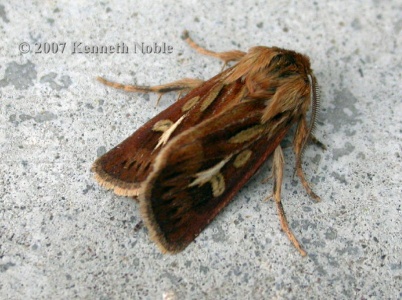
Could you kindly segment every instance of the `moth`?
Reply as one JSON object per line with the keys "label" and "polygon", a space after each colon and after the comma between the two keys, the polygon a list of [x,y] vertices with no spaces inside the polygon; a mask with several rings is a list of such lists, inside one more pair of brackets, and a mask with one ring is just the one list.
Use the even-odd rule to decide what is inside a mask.
{"label": "moth", "polygon": [[[131,92],[153,92],[161,94],[174,91],[186,94],[169,107],[147,122],[124,141],[96,160],[92,167],[96,180],[104,187],[112,190],[118,195],[138,198],[142,216],[152,238],[163,253],[176,253],[185,249],[232,199],[241,188],[256,172],[269,156],[273,156],[273,198],[276,204],[282,229],[302,256],[307,255],[289,227],[281,201],[281,188],[283,176],[284,157],[280,143],[288,133],[292,126],[296,126],[293,144],[296,160],[295,171],[308,194],[315,200],[321,200],[311,189],[302,169],[302,154],[309,140],[324,147],[313,135],[319,103],[317,82],[310,65],[309,57],[296,52],[275,47],[254,46],[247,52],[238,51],[218,52],[208,50],[193,42],[186,30],[182,38],[198,52],[222,60],[226,65],[231,62],[235,64],[208,80],[185,79],[157,86],[141,86],[125,85],[98,78],[105,85]],[[311,109],[309,122],[306,115]]]}

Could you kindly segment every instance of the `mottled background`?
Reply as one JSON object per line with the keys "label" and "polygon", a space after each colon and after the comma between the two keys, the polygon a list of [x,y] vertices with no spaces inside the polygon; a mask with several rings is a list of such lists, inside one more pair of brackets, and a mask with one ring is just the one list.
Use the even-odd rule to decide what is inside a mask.
{"label": "mottled background", "polygon": [[[402,228],[401,224],[402,118],[401,66],[402,48],[402,1],[219,1],[213,4],[194,1],[106,1],[99,2],[41,1],[0,2],[0,299],[82,298],[113,299],[122,298],[175,299],[302,299],[335,298],[339,299],[400,298],[402,287]],[[185,77],[208,78],[220,71],[222,65],[219,61],[199,55],[180,39],[183,29],[188,29],[197,42],[216,51],[237,49],[245,50],[255,45],[273,45],[293,49],[309,55],[321,88],[322,106],[316,134],[329,148],[324,152],[312,145],[305,153],[304,168],[322,202],[317,204],[310,200],[293,173],[295,160],[291,148],[285,149],[286,166],[283,193],[283,201],[290,225],[308,252],[308,256],[302,259],[281,230],[274,203],[261,201],[272,191],[272,183],[260,184],[270,171],[271,163],[267,163],[205,231],[183,253],[163,256],[149,239],[146,228],[136,227],[140,220],[137,203],[128,198],[119,197],[99,187],[93,180],[90,167],[95,158],[117,144],[151,117],[174,102],[176,95],[168,94],[156,108],[156,95],[130,94],[102,86],[94,79],[99,75],[124,83],[159,84]],[[73,54],[70,47],[75,41],[87,45],[113,45],[124,42],[129,48],[129,54]],[[135,43],[165,43],[174,47],[171,54],[142,54],[133,52]],[[64,53],[35,53],[35,43],[67,43]],[[32,50],[24,55],[18,48],[25,41]]]}

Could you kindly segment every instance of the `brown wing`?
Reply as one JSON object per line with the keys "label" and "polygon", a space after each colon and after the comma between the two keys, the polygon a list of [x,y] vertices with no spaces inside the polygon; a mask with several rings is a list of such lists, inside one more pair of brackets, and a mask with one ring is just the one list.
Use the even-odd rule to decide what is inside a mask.
{"label": "brown wing", "polygon": [[156,159],[153,171],[144,185],[144,190],[140,197],[141,211],[153,238],[160,247],[163,252],[179,252],[187,246],[235,195],[279,144],[293,122],[292,117],[283,115],[279,118],[274,118],[265,124],[261,124],[265,103],[260,99],[239,104],[231,110],[205,121],[197,126],[186,131],[172,140],[160,153]]}
{"label": "brown wing", "polygon": [[[163,134],[164,126],[168,126],[174,124],[178,125],[171,133],[168,137],[170,140],[182,132],[214,114],[218,113],[225,110],[238,103],[243,97],[246,89],[239,79],[228,84],[223,82],[226,76],[232,72],[232,69],[228,69],[209,80],[199,87],[191,91],[185,96],[146,123],[133,134],[117,146],[99,158],[95,161],[92,168],[99,183],[103,186],[109,189],[113,189],[116,194],[127,196],[137,196],[141,184],[148,176],[152,168],[152,163],[159,153],[163,146],[160,142],[160,138]],[[233,104],[227,103],[232,100]]]}

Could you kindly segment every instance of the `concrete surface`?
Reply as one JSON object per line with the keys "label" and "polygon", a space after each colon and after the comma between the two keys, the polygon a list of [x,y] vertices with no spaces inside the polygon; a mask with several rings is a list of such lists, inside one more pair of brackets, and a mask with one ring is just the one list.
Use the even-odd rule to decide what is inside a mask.
{"label": "concrete surface", "polygon": [[[98,3],[82,1],[78,4],[62,1],[0,3],[0,156],[0,299],[7,299],[263,299],[396,299],[402,297],[402,226],[401,222],[402,120],[401,64],[402,50],[402,3],[396,0],[390,1],[237,1],[211,4],[194,1],[106,1]],[[104,87],[94,79],[99,75],[124,83],[158,84],[186,77],[208,78],[220,71],[221,62],[198,55],[179,38],[184,29],[188,29],[196,41],[213,50],[247,49],[254,45],[273,45],[293,49],[309,55],[322,89],[322,111],[316,134],[328,147],[326,153],[311,145],[305,153],[304,168],[322,202],[316,204],[307,197],[297,178],[293,178],[294,158],[291,149],[285,149],[286,164],[283,201],[291,227],[308,252],[307,258],[301,258],[280,229],[274,203],[261,201],[271,192],[272,184],[259,183],[270,173],[270,161],[242,190],[234,200],[184,252],[174,256],[162,255],[149,239],[146,228],[139,226],[140,216],[135,202],[106,191],[93,181],[90,167],[95,158],[121,141],[152,116],[174,102],[175,95],[164,96],[159,107],[155,107],[156,95],[131,94]],[[125,43],[131,52],[110,54],[72,53],[73,42],[98,46]],[[143,54],[133,51],[135,43],[165,43],[174,47],[171,54]],[[35,53],[35,43],[67,43],[63,53]],[[28,48],[23,42],[31,47],[30,53],[20,53]]]}

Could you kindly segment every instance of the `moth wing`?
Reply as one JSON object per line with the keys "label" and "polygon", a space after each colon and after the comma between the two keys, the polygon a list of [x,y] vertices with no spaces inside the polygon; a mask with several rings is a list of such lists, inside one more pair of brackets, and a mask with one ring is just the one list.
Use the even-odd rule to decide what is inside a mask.
{"label": "moth wing", "polygon": [[157,156],[153,170],[144,185],[140,197],[141,212],[153,239],[164,252],[174,253],[183,250],[212,220],[231,200],[237,192],[257,170],[278,145],[288,130],[291,124],[267,122],[261,125],[261,119],[265,105],[263,101],[250,101],[241,103],[231,109],[219,115],[209,119],[175,137],[166,146]]}
{"label": "moth wing", "polygon": [[[243,86],[240,81],[227,85],[222,84],[222,80],[229,71],[226,71],[212,78],[200,86],[191,91],[185,96],[147,122],[129,137],[121,143],[97,159],[93,164],[92,169],[98,182],[107,189],[113,189],[116,194],[126,196],[138,196],[139,190],[142,184],[148,176],[152,168],[153,163],[163,146],[158,147],[159,140],[163,132],[154,129],[158,123],[167,121],[173,124],[179,121],[182,116],[186,114],[183,124],[178,124],[177,128],[171,134],[170,139],[179,134],[186,129],[210,117],[214,112],[226,109],[227,105],[227,98],[235,98],[231,95],[239,93],[239,89]],[[203,104],[213,102],[206,110]]]}

